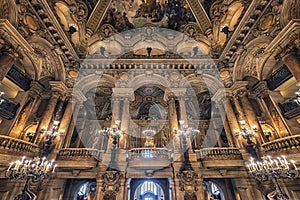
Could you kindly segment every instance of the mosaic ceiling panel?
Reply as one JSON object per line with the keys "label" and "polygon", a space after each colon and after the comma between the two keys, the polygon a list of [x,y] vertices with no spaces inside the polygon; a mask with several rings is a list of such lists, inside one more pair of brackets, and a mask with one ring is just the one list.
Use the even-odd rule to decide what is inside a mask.
{"label": "mosaic ceiling panel", "polygon": [[187,4],[184,0],[129,0],[131,1],[123,0],[113,0],[107,12],[102,24],[109,24],[111,25],[120,32],[135,28],[138,28],[148,26],[153,26],[167,28],[179,31],[183,27],[190,22],[195,22],[195,19],[190,9]]}

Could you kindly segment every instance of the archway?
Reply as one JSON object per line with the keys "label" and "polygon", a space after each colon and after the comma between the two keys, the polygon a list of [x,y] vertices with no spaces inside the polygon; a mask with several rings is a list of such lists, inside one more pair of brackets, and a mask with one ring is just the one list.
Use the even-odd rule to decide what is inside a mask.
{"label": "archway", "polygon": [[165,200],[165,197],[164,192],[160,185],[158,183],[154,183],[156,182],[150,180],[146,180],[137,187],[134,194],[134,200]]}

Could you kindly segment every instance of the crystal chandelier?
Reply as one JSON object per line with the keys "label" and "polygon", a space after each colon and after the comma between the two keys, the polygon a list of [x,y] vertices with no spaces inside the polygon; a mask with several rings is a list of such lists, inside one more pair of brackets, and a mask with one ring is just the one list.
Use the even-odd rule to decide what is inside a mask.
{"label": "crystal chandelier", "polygon": [[297,104],[300,105],[300,90],[298,90],[295,94],[297,95],[295,99],[294,99]]}
{"label": "crystal chandelier", "polygon": [[299,173],[298,169],[294,160],[292,160],[289,162],[287,161],[285,156],[278,157],[275,159],[271,158],[271,156],[267,156],[267,158],[263,158],[261,161],[257,161],[255,162],[253,158],[250,159],[250,163],[245,167],[247,167],[249,172],[253,177],[259,181],[264,181],[269,180],[272,178],[285,178],[294,179],[298,177]]}
{"label": "crystal chandelier", "polygon": [[54,120],[52,129],[51,131],[47,131],[44,127],[41,131],[41,135],[46,134],[45,141],[46,146],[51,146],[51,145],[57,136],[61,135],[65,132],[63,131],[58,132],[59,123],[60,123],[59,121],[55,121]]}
{"label": "crystal chandelier", "polygon": [[48,179],[55,170],[57,166],[58,165],[54,164],[54,160],[50,161],[46,160],[46,158],[45,157],[41,158],[38,157],[31,160],[24,159],[26,158],[22,156],[22,160],[18,160],[14,162],[12,162],[8,168],[5,173],[5,176],[11,179],[20,180],[22,180],[26,179],[26,183],[23,190],[22,194],[17,195],[14,199],[15,200],[34,199],[35,194],[30,191],[29,190],[29,181],[31,180],[34,182],[39,182],[45,179]]}
{"label": "crystal chandelier", "polygon": [[118,142],[118,140],[121,136],[121,135],[125,133],[125,130],[121,130],[120,127],[120,125],[121,121],[119,120],[115,120],[115,125],[111,127],[113,128],[108,128],[100,130],[98,130],[98,134],[103,135],[105,135],[109,137],[109,136],[112,137],[113,141],[113,144],[116,146]]}
{"label": "crystal chandelier", "polygon": [[252,127],[252,130],[250,130],[247,128],[245,126],[246,123],[245,120],[242,120],[239,122],[241,126],[241,130],[243,131],[237,132],[236,133],[236,134],[243,137],[247,142],[247,144],[254,144],[252,140],[252,137],[254,137],[254,135],[257,131],[257,128],[256,127]]}
{"label": "crystal chandelier", "polygon": [[37,157],[32,160],[28,160],[24,158],[26,157],[22,157],[22,160],[18,160],[14,162],[11,163],[9,167],[6,171],[6,177],[13,179],[26,179],[30,178],[34,181],[41,181],[41,180],[49,178],[52,173],[54,172],[57,165],[55,164],[53,159],[51,162],[47,161],[45,157],[41,158]]}
{"label": "crystal chandelier", "polygon": [[182,147],[181,149],[184,153],[184,164],[181,169],[182,170],[192,170],[192,167],[189,159],[188,146],[187,140],[187,136],[192,137],[199,133],[200,133],[200,131],[187,126],[184,121],[185,120],[179,120],[179,125],[180,125],[179,129],[174,130],[176,135],[177,133],[180,138],[181,136],[182,142]]}
{"label": "crystal chandelier", "polygon": [[294,179],[298,177],[299,176],[299,172],[297,167],[295,161],[291,160],[290,162],[287,161],[286,156],[277,157],[276,159],[271,158],[271,156],[267,156],[266,158],[262,158],[262,159],[258,161],[254,161],[253,157],[252,159],[251,157],[250,162],[246,166],[250,174],[257,180],[261,182],[268,180],[272,181],[274,183],[275,187],[276,188],[272,197],[274,199],[284,200],[288,200],[290,198],[284,193],[283,193],[277,181],[277,179]]}
{"label": "crystal chandelier", "polygon": [[0,105],[5,101],[3,97],[4,94],[6,94],[2,91],[0,91]]}

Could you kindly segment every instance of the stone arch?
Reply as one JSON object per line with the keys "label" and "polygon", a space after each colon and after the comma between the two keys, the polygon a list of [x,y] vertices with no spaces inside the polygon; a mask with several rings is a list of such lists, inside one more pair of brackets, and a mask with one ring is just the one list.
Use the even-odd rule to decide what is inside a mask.
{"label": "stone arch", "polygon": [[300,7],[300,1],[298,0],[285,0],[287,1],[283,1],[282,13],[285,13],[280,15],[280,21],[282,25],[282,27],[286,26],[292,19],[299,19],[300,17],[300,11],[299,13]]}
{"label": "stone arch", "polygon": [[216,77],[209,74],[204,74],[200,75],[201,77],[202,78],[198,78],[200,77],[194,74],[192,74],[186,77],[186,78],[190,85],[196,85],[200,83],[205,83],[209,92],[212,94],[215,94],[219,89],[224,88],[224,86],[220,79],[216,78]]}
{"label": "stone arch", "polygon": [[168,88],[172,85],[168,78],[158,74],[153,74],[149,75],[147,74],[143,74],[135,77],[130,80],[129,79],[127,84],[123,86],[122,83],[123,82],[118,82],[116,86],[118,87],[122,86],[121,87],[133,88],[131,89],[135,90],[139,88],[144,85],[150,85],[163,86],[162,89]]}
{"label": "stone arch", "polygon": [[16,26],[18,23],[18,11],[17,6],[15,2],[15,0],[1,0],[0,3],[0,19],[7,19],[12,25]]}
{"label": "stone arch", "polygon": [[76,82],[74,88],[77,88],[81,90],[84,94],[91,89],[97,87],[95,86],[99,85],[99,84],[108,86],[113,87],[116,85],[116,79],[113,77],[109,75],[103,74],[104,75],[90,74],[92,75],[88,75]]}
{"label": "stone arch", "polygon": [[245,46],[244,51],[238,58],[235,63],[233,71],[233,81],[244,80],[242,79],[246,76],[261,77],[261,69],[265,55],[265,51],[264,51],[271,41],[271,38],[263,36],[255,39]]}
{"label": "stone arch", "polygon": [[37,80],[45,76],[50,76],[54,78],[55,80],[59,80],[65,82],[65,70],[64,65],[59,55],[55,52],[55,47],[46,40],[44,38],[36,37],[38,36],[33,36],[28,39],[28,43],[32,46],[36,55],[40,57],[42,61],[41,66],[39,66],[38,72],[38,76]]}

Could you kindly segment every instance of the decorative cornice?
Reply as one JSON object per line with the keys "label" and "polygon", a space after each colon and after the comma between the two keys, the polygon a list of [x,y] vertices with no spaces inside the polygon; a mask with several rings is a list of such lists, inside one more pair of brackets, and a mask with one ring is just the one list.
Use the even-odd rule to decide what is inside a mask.
{"label": "decorative cornice", "polygon": [[187,2],[191,10],[194,15],[199,26],[203,32],[204,33],[207,35],[213,34],[212,33],[212,25],[210,20],[205,10],[199,0],[187,0]]}
{"label": "decorative cornice", "polygon": [[273,53],[274,51],[278,51],[280,54],[283,49],[281,48],[283,48],[294,42],[295,42],[295,40],[299,39],[300,35],[300,19],[294,19],[289,22],[275,38],[267,47],[265,50],[267,52]]}
{"label": "decorative cornice", "polygon": [[87,22],[86,26],[88,30],[87,31],[87,37],[89,38],[92,34],[96,32],[100,25],[104,17],[107,10],[108,10],[110,3],[111,5],[112,0],[99,0],[97,4],[89,18]]}
{"label": "decorative cornice", "polygon": [[114,98],[129,98],[130,101],[134,101],[135,97],[134,94],[134,90],[131,88],[112,88],[113,93],[112,96]]}
{"label": "decorative cornice", "polygon": [[69,39],[66,35],[63,29],[58,21],[49,5],[46,0],[32,0],[31,2],[33,6],[32,6],[36,11],[39,16],[41,22],[43,22],[44,26],[47,27],[49,33],[52,37],[54,39],[52,40],[57,42],[61,48],[61,49],[63,53],[62,55],[65,62],[69,62],[72,63],[76,62],[79,58]]}
{"label": "decorative cornice", "polygon": [[235,57],[234,54],[238,51],[238,47],[241,46],[246,37],[247,37],[257,22],[255,21],[259,18],[260,18],[266,8],[271,2],[272,1],[264,0],[253,0],[240,22],[229,41],[227,43],[221,54],[220,58],[221,59],[219,60],[228,65],[230,62],[234,62]]}

